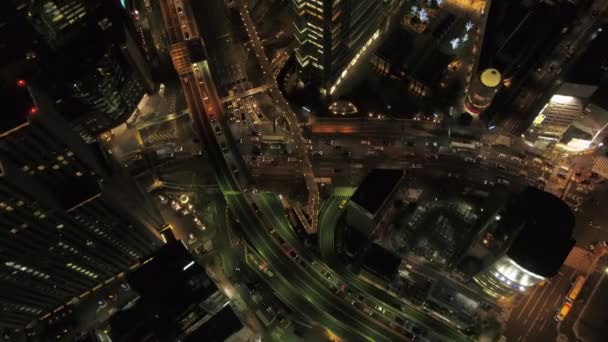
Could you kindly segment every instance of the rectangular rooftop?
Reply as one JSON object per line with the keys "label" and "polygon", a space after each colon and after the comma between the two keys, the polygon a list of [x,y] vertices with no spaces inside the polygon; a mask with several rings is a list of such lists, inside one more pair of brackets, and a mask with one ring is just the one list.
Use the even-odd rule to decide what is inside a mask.
{"label": "rectangular rooftop", "polygon": [[404,175],[404,171],[400,169],[375,169],[370,172],[359,186],[351,198],[351,202],[355,203],[375,216],[390,195],[399,184]]}

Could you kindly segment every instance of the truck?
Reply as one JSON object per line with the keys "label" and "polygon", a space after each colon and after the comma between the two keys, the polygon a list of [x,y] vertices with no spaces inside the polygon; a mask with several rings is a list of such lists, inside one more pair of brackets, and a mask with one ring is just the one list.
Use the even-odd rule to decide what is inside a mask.
{"label": "truck", "polygon": [[586,281],[586,276],[582,275],[578,275],[576,278],[574,283],[567,295],[566,300],[572,303],[575,301],[579,294]]}
{"label": "truck", "polygon": [[573,304],[567,301],[563,303],[558,312],[554,318],[556,322],[560,322],[563,321],[570,311]]}

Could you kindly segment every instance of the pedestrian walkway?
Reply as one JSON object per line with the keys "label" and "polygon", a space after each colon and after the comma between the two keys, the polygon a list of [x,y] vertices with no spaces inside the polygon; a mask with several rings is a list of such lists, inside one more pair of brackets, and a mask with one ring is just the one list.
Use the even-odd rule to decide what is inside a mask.
{"label": "pedestrian walkway", "polygon": [[582,248],[578,247],[574,247],[568,256],[563,265],[573,268],[579,272],[587,274],[593,271],[592,269],[595,256],[591,253]]}
{"label": "pedestrian walkway", "polygon": [[342,197],[348,197],[352,196],[356,189],[355,187],[334,187],[333,191],[333,195],[335,196]]}

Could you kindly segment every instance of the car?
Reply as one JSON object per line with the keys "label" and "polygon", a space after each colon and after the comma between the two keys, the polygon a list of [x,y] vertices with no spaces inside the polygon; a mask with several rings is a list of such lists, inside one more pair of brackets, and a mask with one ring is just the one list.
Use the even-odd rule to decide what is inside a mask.
{"label": "car", "polygon": [[329,271],[323,271],[322,273],[324,277],[328,279],[329,280],[330,280],[332,279],[331,275]]}
{"label": "car", "polygon": [[222,131],[220,127],[216,126],[215,129],[215,131],[217,135],[221,135],[222,133]]}
{"label": "car", "polygon": [[239,170],[236,166],[232,165],[231,168],[231,169],[234,174],[236,174],[240,171]]}
{"label": "car", "polygon": [[348,202],[348,200],[347,199],[343,199],[339,206],[340,209],[346,208],[345,207]]}
{"label": "car", "polygon": [[353,154],[349,151],[345,151],[344,150],[343,155],[345,158],[350,158],[352,155]]}
{"label": "car", "polygon": [[228,150],[228,148],[226,144],[222,142],[223,143],[220,143],[221,148],[223,152],[227,152]]}
{"label": "car", "polygon": [[327,145],[333,145],[334,143],[334,141],[330,139],[327,139],[325,143]]}
{"label": "car", "polygon": [[426,330],[417,326],[413,326],[411,330],[416,336],[420,336],[421,337],[425,335],[426,334]]}

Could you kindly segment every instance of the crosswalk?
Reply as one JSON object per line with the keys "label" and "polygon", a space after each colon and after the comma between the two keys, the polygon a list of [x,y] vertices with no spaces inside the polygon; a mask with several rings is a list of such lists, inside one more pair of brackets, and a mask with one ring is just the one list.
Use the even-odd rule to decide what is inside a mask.
{"label": "crosswalk", "polygon": [[589,273],[593,271],[592,269],[595,258],[593,254],[580,247],[574,247],[566,259],[563,265],[573,268],[579,272],[584,273]]}
{"label": "crosswalk", "polygon": [[248,308],[246,303],[244,301],[239,295],[238,297],[234,298],[233,303],[234,306],[237,311],[237,312],[242,313]]}
{"label": "crosswalk", "polygon": [[511,306],[507,307],[502,307],[501,309],[500,316],[503,322],[508,322],[510,317],[513,310],[513,307]]}
{"label": "crosswalk", "polygon": [[174,141],[176,138],[175,134],[171,132],[164,132],[160,133],[155,133],[146,137],[143,141],[147,144],[153,144]]}

